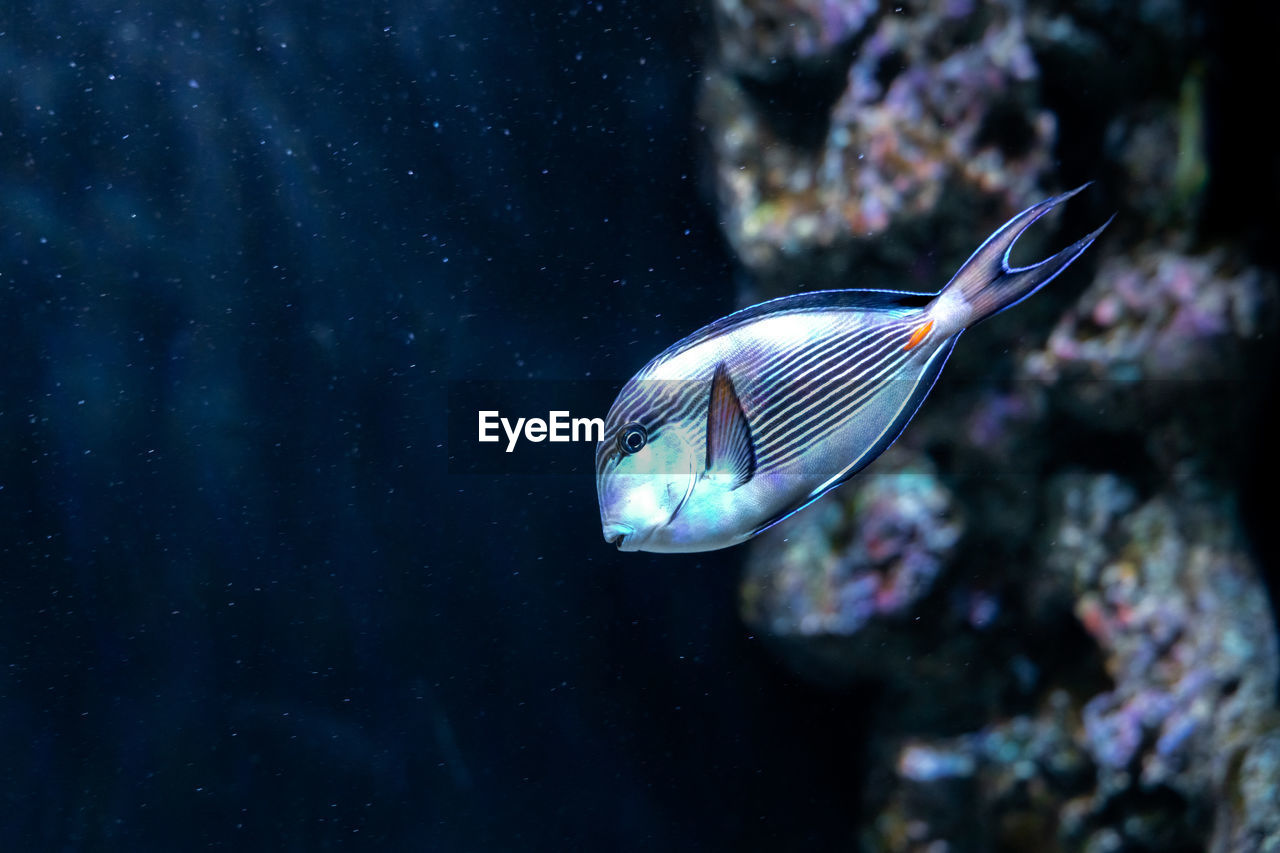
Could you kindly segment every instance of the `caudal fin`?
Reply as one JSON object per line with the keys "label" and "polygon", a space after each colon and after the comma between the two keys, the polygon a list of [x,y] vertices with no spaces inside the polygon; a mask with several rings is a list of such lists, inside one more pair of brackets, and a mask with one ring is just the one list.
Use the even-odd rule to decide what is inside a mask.
{"label": "caudal fin", "polygon": [[942,291],[949,297],[959,296],[968,309],[968,318],[964,325],[971,326],[1023,300],[1053,279],[1086,250],[1113,219],[1114,215],[1102,226],[1048,259],[1027,267],[1011,268],[1008,264],[1009,255],[1015,242],[1034,222],[1058,205],[1085,189],[1089,183],[1075,189],[1038,203],[1015,216],[989,237],[966,262]]}

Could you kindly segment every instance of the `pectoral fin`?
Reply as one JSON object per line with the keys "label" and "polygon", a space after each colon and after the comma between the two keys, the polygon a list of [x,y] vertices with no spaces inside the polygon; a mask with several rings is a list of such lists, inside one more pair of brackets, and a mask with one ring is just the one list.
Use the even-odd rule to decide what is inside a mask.
{"label": "pectoral fin", "polygon": [[721,363],[716,367],[712,381],[709,404],[706,442],[707,450],[706,470],[708,475],[728,477],[732,490],[751,480],[756,468],[756,458],[749,425],[726,367]]}

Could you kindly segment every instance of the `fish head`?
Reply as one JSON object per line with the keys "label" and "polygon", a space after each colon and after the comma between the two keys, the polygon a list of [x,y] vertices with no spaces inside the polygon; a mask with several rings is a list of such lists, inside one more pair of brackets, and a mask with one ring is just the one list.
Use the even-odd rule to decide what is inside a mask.
{"label": "fish head", "polygon": [[661,420],[638,414],[626,419],[611,411],[602,440],[596,448],[596,480],[603,535],[606,541],[625,551],[666,550],[662,543],[669,537],[672,523],[691,496],[701,468],[696,436],[691,424]]}

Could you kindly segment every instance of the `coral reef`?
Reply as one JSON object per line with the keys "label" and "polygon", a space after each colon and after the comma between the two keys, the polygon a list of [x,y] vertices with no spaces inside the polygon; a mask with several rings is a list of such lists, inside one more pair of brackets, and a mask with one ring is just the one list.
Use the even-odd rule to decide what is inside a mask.
{"label": "coral reef", "polygon": [[1144,425],[1148,455],[1162,469],[1172,469],[1189,456],[1229,456],[1229,445],[1237,441],[1236,426],[1260,401],[1248,391],[1259,361],[1267,359],[1270,342],[1259,337],[1274,324],[1276,280],[1222,248],[1194,255],[1148,241],[1103,260],[1087,291],[1061,315],[1044,348],[1024,354],[1018,365],[1018,376],[1053,390],[1053,404],[1073,420],[1090,422],[1094,429],[1121,431]]}
{"label": "coral reef", "polygon": [[1268,734],[1280,665],[1265,589],[1230,518],[1230,504],[1207,497],[1162,496],[1140,503],[1134,490],[1113,475],[1065,475],[1052,484],[1054,524],[1045,540],[1039,596],[1070,599],[1076,616],[1100,648],[1113,687],[1091,696],[1078,689],[1055,688],[1037,712],[990,724],[976,733],[945,739],[909,738],[897,749],[893,783],[871,831],[874,849],[923,851],[940,842],[949,850],[1027,849],[1075,851],[1126,850],[1261,850],[1280,843],[1280,820],[1273,793],[1280,782],[1276,731]]}
{"label": "coral reef", "polygon": [[[1001,618],[1000,573],[955,579],[945,576],[967,525],[954,493],[944,484],[927,456],[898,444],[877,461],[876,473],[855,478],[850,486],[762,535],[751,551],[741,589],[741,611],[743,620],[766,637],[792,668],[815,681],[837,687],[873,679],[895,707],[894,729],[916,731],[958,731],[987,719],[993,696],[1026,689],[1032,677],[1025,654],[1008,655],[1002,634],[988,630]],[[939,704],[930,697],[939,689],[952,691],[953,701]]]}
{"label": "coral reef", "polygon": [[877,0],[717,0],[713,3],[720,46],[719,61],[734,72],[761,78],[775,77],[779,72],[779,61],[820,62],[832,56],[840,47],[858,34],[878,10]]}
{"label": "coral reef", "polygon": [[744,618],[775,634],[856,634],[875,619],[903,619],[929,591],[963,531],[952,494],[940,481],[926,458],[904,460],[899,452],[874,475],[861,479],[856,489],[847,491],[845,506],[835,501],[804,516],[804,523],[788,525],[782,534],[766,536],[753,554],[753,565],[764,571],[748,571],[744,595]]}
{"label": "coral reef", "polygon": [[[904,228],[946,233],[939,225],[979,218],[994,224],[1041,195],[1056,133],[1054,116],[1039,105],[1036,66],[1018,3],[974,4],[952,0],[911,0],[873,17],[867,3],[722,2],[719,7],[721,57],[704,90],[701,113],[709,128],[727,233],[739,257],[766,287],[782,288],[779,276],[794,281],[797,265],[823,283],[839,281],[857,258],[866,271],[866,237]],[[820,139],[795,138],[780,123],[766,84],[754,84],[750,75],[778,77],[761,72],[783,58],[814,60],[815,55],[825,56],[824,72],[848,62],[841,92],[819,120],[808,122],[826,127]],[[956,235],[954,244],[940,246],[948,262],[964,251],[964,236]],[[852,57],[842,57],[836,46],[856,41]],[[823,28],[813,34],[819,20],[837,23]]]}
{"label": "coral reef", "polygon": [[952,853],[998,849],[1061,850],[1058,837],[1060,821],[1090,789],[1093,771],[1088,754],[1069,733],[1079,722],[1067,692],[1052,692],[1041,712],[990,725],[979,732],[948,739],[908,739],[897,749],[892,781],[879,814],[866,833],[866,846],[871,849],[928,853],[942,848]]}
{"label": "coral reef", "polygon": [[[1163,820],[1123,823],[1119,829],[1136,843],[1169,850],[1146,832],[1165,832],[1181,815],[1211,830],[1211,813],[1197,813],[1212,802],[1227,810],[1246,795],[1234,767],[1269,722],[1280,666],[1268,595],[1234,521],[1232,500],[1195,493],[1192,485],[1139,502],[1135,493],[1114,475],[1066,476],[1054,483],[1053,526],[1042,565],[1068,587],[1077,617],[1102,650],[1114,688],[1089,699],[1083,708],[1082,740],[1097,769],[1097,792],[1087,815],[1077,814],[1078,825],[1102,822],[1106,815],[1164,794]],[[1217,821],[1218,833],[1230,822]],[[1224,849],[1217,840],[1209,848]]]}
{"label": "coral reef", "polygon": [[1024,375],[1050,384],[1062,379],[1085,378],[1121,386],[1139,379],[1163,381],[1231,380],[1243,377],[1249,352],[1243,347],[1259,335],[1274,298],[1274,283],[1257,268],[1244,268],[1222,249],[1194,256],[1152,244],[1142,244],[1104,260],[1087,291],[1059,320],[1044,351],[1031,354],[1023,363]]}
{"label": "coral reef", "polygon": [[[904,851],[1280,851],[1280,729],[1276,728],[1277,639],[1268,592],[1238,521],[1233,492],[1242,457],[1238,426],[1260,405],[1256,371],[1274,352],[1276,280],[1233,242],[1209,244],[1199,230],[1212,168],[1205,145],[1205,73],[1181,2],[1087,3],[1068,12],[1051,4],[916,2],[890,9],[862,3],[719,0],[719,64],[710,72],[703,99],[727,235],[754,279],[743,300],[816,286],[936,287],[969,252],[973,234],[1054,188],[1064,132],[1054,109],[1090,110],[1075,88],[1106,90],[1107,112],[1079,122],[1066,156],[1103,181],[1121,216],[1080,269],[1094,271],[1091,285],[1052,287],[1021,311],[1044,331],[1018,339],[1009,325],[982,332],[989,345],[964,348],[915,424],[876,465],[822,504],[779,525],[753,544],[742,588],[742,615],[796,671],[824,684],[878,684],[885,707],[861,836],[866,849]],[[822,79],[840,73],[829,97],[780,110],[790,81]],[[1120,75],[1104,21],[1140,38]],[[1017,253],[1034,258],[1034,239],[1055,240],[1048,226]]]}

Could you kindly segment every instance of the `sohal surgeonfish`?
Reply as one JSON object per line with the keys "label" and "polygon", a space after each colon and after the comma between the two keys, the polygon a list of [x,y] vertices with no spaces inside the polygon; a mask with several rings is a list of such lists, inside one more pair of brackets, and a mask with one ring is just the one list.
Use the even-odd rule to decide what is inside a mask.
{"label": "sohal surgeonfish", "polygon": [[833,290],[782,297],[732,313],[674,344],[645,365],[621,390],[608,415],[595,458],[598,495],[604,538],[624,551],[697,552],[728,547],[747,540],[814,501],[858,473],[894,442],[928,394],[962,331],[1028,297],[1060,273],[1090,246],[1109,222],[1057,254],[1033,266],[1014,268],[1008,264],[1012,246],[1031,224],[1084,187],[1028,207],[991,235],[937,294],[874,290]]}

